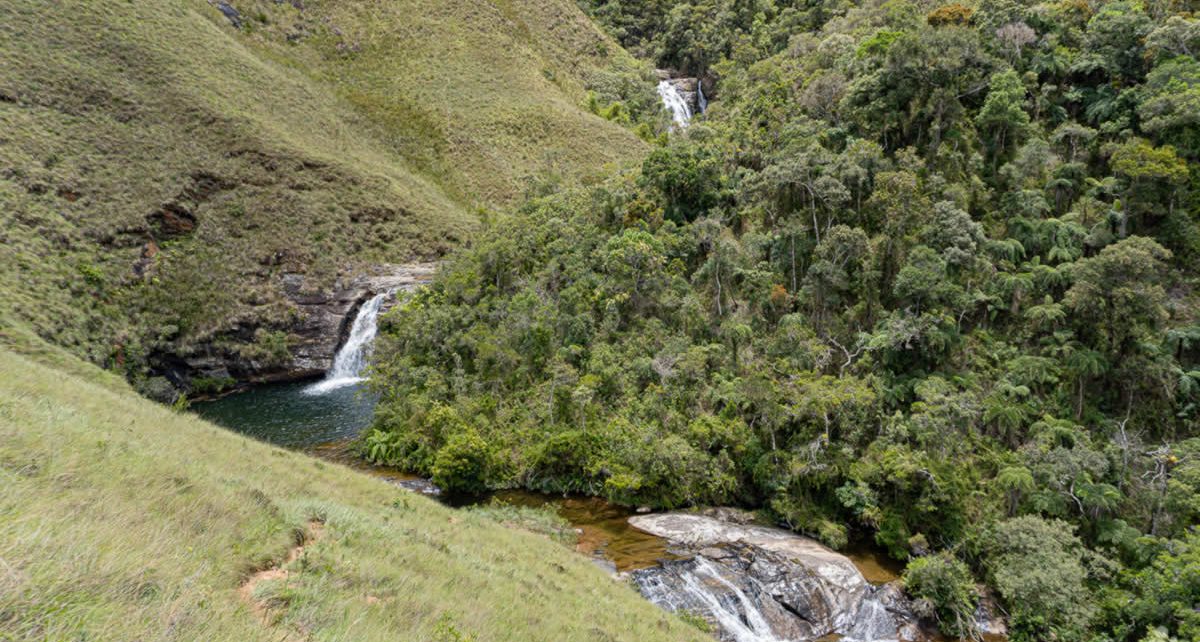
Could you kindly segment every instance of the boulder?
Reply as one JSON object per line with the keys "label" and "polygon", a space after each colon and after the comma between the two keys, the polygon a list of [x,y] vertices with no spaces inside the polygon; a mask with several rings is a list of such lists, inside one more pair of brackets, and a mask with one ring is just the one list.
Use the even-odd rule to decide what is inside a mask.
{"label": "boulder", "polygon": [[224,0],[218,0],[215,4],[216,8],[228,19],[233,27],[240,29],[242,26],[242,21],[241,16],[237,9]]}

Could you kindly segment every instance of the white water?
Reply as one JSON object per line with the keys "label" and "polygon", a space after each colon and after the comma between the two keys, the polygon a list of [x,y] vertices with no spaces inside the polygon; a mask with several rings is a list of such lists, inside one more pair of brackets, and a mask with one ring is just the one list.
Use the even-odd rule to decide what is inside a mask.
{"label": "white water", "polygon": [[657,90],[665,106],[671,113],[673,121],[677,127],[683,128],[687,127],[692,117],[692,111],[685,98],[671,82],[667,80],[659,81]]}
{"label": "white water", "polygon": [[349,337],[335,356],[333,364],[323,380],[306,388],[303,393],[310,395],[320,395],[336,389],[363,381],[362,373],[370,356],[377,330],[377,317],[381,306],[388,293],[380,293],[361,306],[353,323]]}
{"label": "white water", "polygon": [[685,609],[704,613],[716,620],[725,638],[730,638],[738,642],[780,642],[751,597],[735,584],[723,576],[720,567],[702,556],[697,556],[692,570],[680,572],[678,576],[682,581],[682,587],[672,588],[657,577],[640,584],[640,590],[650,601],[670,610]]}
{"label": "white water", "polygon": [[708,105],[708,101],[704,95],[702,85],[704,80],[697,78],[697,99],[699,111],[702,114],[706,113]]}
{"label": "white water", "polygon": [[737,610],[725,608],[723,604],[697,580],[697,576],[689,575],[685,579],[690,590],[703,592],[697,596],[714,605],[713,614],[719,621],[724,631],[732,633],[739,642],[775,642],[779,639],[774,636],[771,628],[752,600],[738,587],[721,576],[719,569],[711,562],[703,557],[697,557],[696,572],[724,587],[737,598],[745,618],[744,623]]}

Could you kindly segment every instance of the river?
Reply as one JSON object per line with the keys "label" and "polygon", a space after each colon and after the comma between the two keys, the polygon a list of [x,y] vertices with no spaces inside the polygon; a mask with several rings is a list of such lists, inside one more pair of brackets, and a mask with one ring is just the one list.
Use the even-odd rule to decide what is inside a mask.
{"label": "river", "polygon": [[[214,400],[195,403],[191,408],[201,417],[234,431],[277,445],[301,451],[354,468],[416,491],[431,490],[432,486],[420,477],[392,468],[371,465],[355,455],[351,442],[370,424],[375,399],[362,384],[347,385],[315,395],[311,393],[312,381],[261,385]],[[449,505],[457,507],[488,502],[494,498],[518,506],[551,506],[580,533],[576,550],[617,571],[623,572],[657,565],[660,560],[673,558],[665,540],[631,527],[627,520],[635,511],[597,497],[553,495],[522,490],[504,490],[477,497],[438,497]],[[844,550],[870,583],[883,584],[898,578],[902,565],[867,543],[861,543]]]}

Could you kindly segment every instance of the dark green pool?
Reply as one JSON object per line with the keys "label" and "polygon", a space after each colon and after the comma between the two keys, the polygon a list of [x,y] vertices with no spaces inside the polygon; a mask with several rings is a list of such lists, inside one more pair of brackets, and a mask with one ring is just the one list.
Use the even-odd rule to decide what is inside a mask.
{"label": "dark green pool", "polygon": [[191,408],[201,417],[237,432],[284,447],[306,450],[321,444],[346,441],[358,436],[371,422],[375,399],[361,384],[343,386],[317,395],[304,393],[314,382],[297,382],[257,386],[250,390],[229,395],[216,400],[195,403]]}

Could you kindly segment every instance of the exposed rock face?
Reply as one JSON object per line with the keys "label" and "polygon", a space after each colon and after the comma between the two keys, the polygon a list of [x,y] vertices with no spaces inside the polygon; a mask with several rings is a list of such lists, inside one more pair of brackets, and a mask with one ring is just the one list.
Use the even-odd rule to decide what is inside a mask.
{"label": "exposed rock face", "polygon": [[242,24],[241,15],[234,7],[224,0],[218,0],[214,4],[220,12],[229,20],[233,27],[241,29]]}
{"label": "exposed rock face", "polygon": [[1007,625],[996,597],[985,585],[978,585],[977,590],[982,597],[981,598],[974,615],[976,628],[982,635],[1000,638],[1008,635]]}
{"label": "exposed rock face", "polygon": [[[328,370],[339,347],[346,339],[359,306],[379,293],[410,290],[432,279],[435,267],[432,263],[380,266],[373,272],[338,281],[330,288],[311,287],[303,274],[284,274],[279,285],[282,292],[294,306],[293,322],[285,329],[288,336],[288,357],[282,361],[268,362],[253,359],[235,351],[212,346],[202,347],[186,355],[158,355],[156,369],[178,387],[187,391],[196,377],[255,382],[283,381],[317,377]],[[244,340],[252,340],[256,327],[239,329],[238,336]],[[382,311],[389,309],[396,303],[394,297],[384,304]]]}
{"label": "exposed rock face", "polygon": [[[292,360],[287,369],[296,376],[319,374],[328,370],[339,346],[345,341],[350,325],[359,306],[368,299],[382,292],[407,290],[432,279],[433,266],[426,264],[393,266],[392,271],[373,276],[361,276],[336,284],[332,290],[307,292],[303,275],[291,274],[283,276],[283,289],[288,298],[297,305],[300,320],[289,330],[297,340],[291,347]],[[383,311],[391,308],[395,299],[385,303]]]}
{"label": "exposed rock face", "polygon": [[636,571],[632,576],[645,597],[669,610],[697,613],[716,626],[721,640],[752,642],[783,640],[811,640],[834,633],[851,640],[916,640],[922,637],[902,592],[895,584],[876,588],[868,583],[849,559],[805,537],[781,529],[727,522],[710,516],[674,513],[630,517],[632,526],[667,539],[693,556],[689,559],[664,563],[661,567]]}

